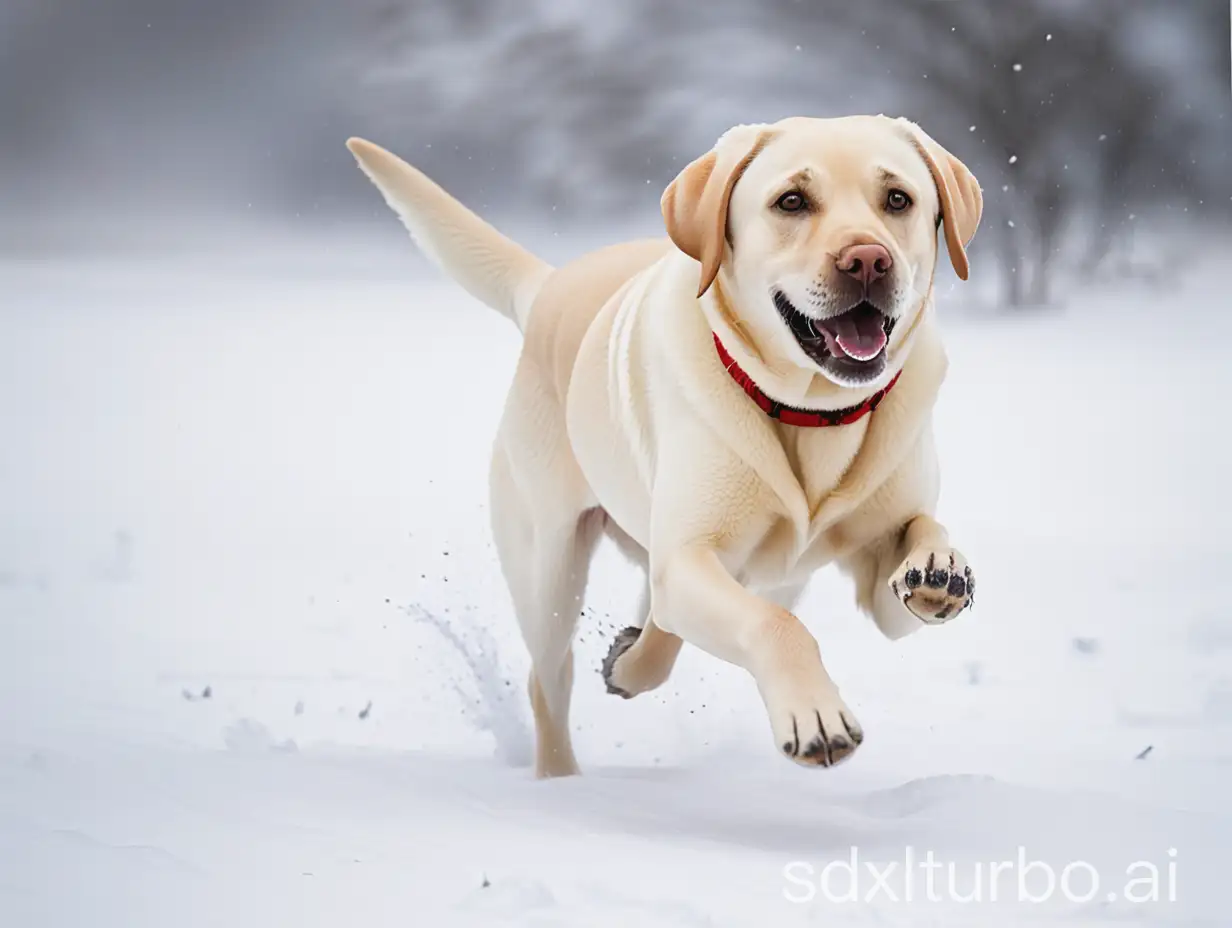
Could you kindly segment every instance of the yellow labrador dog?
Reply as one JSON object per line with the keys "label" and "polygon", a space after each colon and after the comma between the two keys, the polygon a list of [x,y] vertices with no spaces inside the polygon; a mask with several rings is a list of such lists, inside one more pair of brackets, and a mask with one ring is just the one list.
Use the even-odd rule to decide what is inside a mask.
{"label": "yellow labrador dog", "polygon": [[803,118],[733,128],[671,183],[661,199],[669,240],[633,242],[603,249],[556,270],[498,233],[414,168],[373,143],[353,138],[348,147],[423,250],[471,294],[516,322],[526,338],[497,437],[490,482],[494,539],[533,667],[529,685],[537,732],[536,772],[545,777],[577,773],[568,724],[573,665],[571,646],[594,546],[605,531],[648,572],[643,622],[619,635],[603,667],[609,690],[628,698],[663,684],[684,641],[748,670],[760,688],[777,748],[802,765],[830,766],[849,756],[863,740],[862,729],[824,666],[817,642],[791,610],[810,575],[831,562],[853,577],[858,603],[891,638],[951,619],[972,601],[972,571],[934,516],[939,480],[930,416],[947,363],[934,318],[933,287],[941,226],[954,269],[967,278],[967,245],[981,219],[982,193],[970,170],[911,122],[879,117]]}

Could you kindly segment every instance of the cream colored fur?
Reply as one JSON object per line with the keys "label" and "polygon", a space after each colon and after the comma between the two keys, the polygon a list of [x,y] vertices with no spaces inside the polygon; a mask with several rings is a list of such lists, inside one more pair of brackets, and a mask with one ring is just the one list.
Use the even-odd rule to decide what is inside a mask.
{"label": "cream colored fur", "polygon": [[[529,690],[537,728],[537,774],[550,777],[578,771],[568,732],[573,638],[594,545],[605,530],[648,573],[642,632],[613,652],[608,685],[628,697],[664,682],[683,640],[749,671],[762,693],[776,746],[798,763],[827,766],[850,756],[864,736],[823,664],[820,647],[790,609],[813,571],[834,563],[854,578],[857,601],[887,635],[897,637],[956,615],[970,600],[971,572],[933,515],[939,488],[930,414],[947,366],[931,304],[940,216],[953,265],[962,277],[982,205],[978,185],[963,165],[912,124],[880,116],[833,120],[798,119],[733,129],[675,180],[662,199],[670,240],[619,244],[553,270],[488,226],[411,166],[371,143],[352,139],[350,150],[425,251],[467,290],[518,323],[526,338],[495,445],[490,484],[493,528],[500,559],[533,666]],[[769,297],[774,287],[824,313],[835,300],[836,258],[849,244],[882,244],[894,258],[893,328],[884,374],[857,387],[819,368],[798,345]],[[853,406],[902,373],[877,411],[849,425],[819,429],[787,426],[766,416],[728,375],[715,353],[714,333],[767,394],[788,405],[832,409]],[[801,190],[817,208],[805,216],[786,216],[773,204],[788,187]],[[901,215],[884,209],[890,187],[909,194],[913,206]]]}

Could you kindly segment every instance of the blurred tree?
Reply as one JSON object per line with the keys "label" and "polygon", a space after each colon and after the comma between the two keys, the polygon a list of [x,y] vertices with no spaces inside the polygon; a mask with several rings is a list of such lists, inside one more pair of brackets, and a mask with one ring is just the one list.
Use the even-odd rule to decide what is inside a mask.
{"label": "blurred tree", "polygon": [[554,4],[506,0],[462,0],[449,3],[388,3],[374,19],[382,34],[378,62],[369,72],[367,110],[390,145],[403,144],[423,170],[448,182],[462,173],[466,186],[456,191],[475,206],[534,198],[566,213],[626,207],[630,190],[646,183],[648,163],[665,161],[677,135],[669,109],[653,99],[662,89],[646,76],[670,66],[662,42],[640,40],[637,31],[653,24],[628,17],[620,8],[590,16]]}

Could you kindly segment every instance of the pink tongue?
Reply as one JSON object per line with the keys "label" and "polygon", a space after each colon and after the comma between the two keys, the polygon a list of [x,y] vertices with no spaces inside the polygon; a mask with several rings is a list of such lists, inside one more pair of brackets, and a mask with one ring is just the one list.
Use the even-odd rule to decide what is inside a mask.
{"label": "pink tongue", "polygon": [[845,354],[858,361],[867,361],[875,358],[886,345],[887,339],[882,323],[880,314],[854,312],[833,320],[833,334],[838,345]]}

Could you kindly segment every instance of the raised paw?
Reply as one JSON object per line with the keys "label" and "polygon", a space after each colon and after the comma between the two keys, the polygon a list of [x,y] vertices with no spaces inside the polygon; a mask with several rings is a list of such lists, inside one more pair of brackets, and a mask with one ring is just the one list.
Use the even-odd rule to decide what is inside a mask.
{"label": "raised paw", "polygon": [[618,633],[611,646],[602,664],[602,673],[608,693],[620,696],[625,699],[630,699],[635,695],[616,682],[615,675],[616,662],[640,637],[642,629],[631,625]]}
{"label": "raised paw", "polygon": [[851,756],[864,739],[864,733],[854,715],[834,690],[822,691],[813,694],[767,700],[773,730],[780,749],[788,758],[804,766],[832,767]]}
{"label": "raised paw", "polygon": [[975,585],[973,572],[963,556],[953,549],[920,549],[909,555],[890,578],[889,584],[895,595],[909,611],[926,624],[941,624],[957,616],[963,609],[972,604]]}
{"label": "raised paw", "polygon": [[644,628],[628,627],[617,634],[602,665],[602,673],[608,692],[628,699],[658,687],[668,679],[682,645],[680,637],[661,630],[652,620]]}

